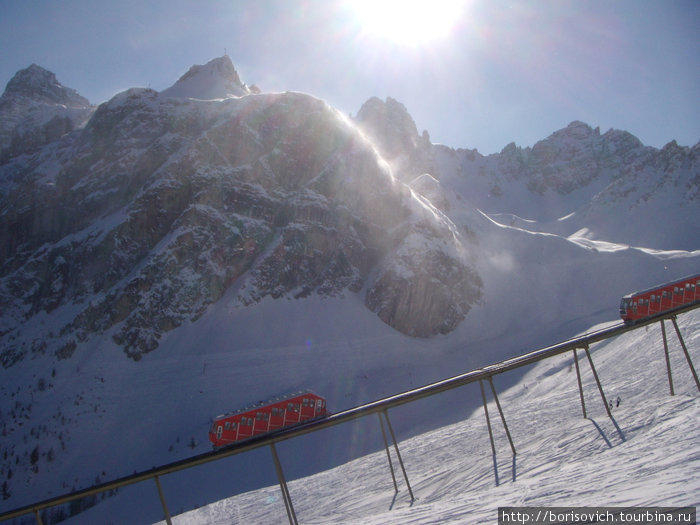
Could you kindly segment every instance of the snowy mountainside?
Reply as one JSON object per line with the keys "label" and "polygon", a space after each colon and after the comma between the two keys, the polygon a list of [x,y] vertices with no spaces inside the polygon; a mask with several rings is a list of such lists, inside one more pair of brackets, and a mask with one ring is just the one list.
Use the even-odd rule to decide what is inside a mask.
{"label": "snowy mountainside", "polygon": [[[502,184],[504,202],[522,207],[487,207],[489,176],[469,174],[469,161],[495,168],[504,159],[430,145],[400,103],[371,101],[354,124],[318,98],[297,93],[237,94],[228,90],[207,96],[207,78],[217,87],[228,74],[222,59],[191,69],[192,91],[176,96],[138,88],[121,93],[97,108],[84,126],[52,140],[41,149],[0,163],[0,429],[0,485],[8,484],[0,506],[3,510],[208,450],[206,434],[211,416],[307,387],[326,397],[331,410],[337,411],[436,380],[569,337],[597,323],[616,318],[620,295],[699,271],[700,254],[694,222],[675,221],[686,205],[672,206],[639,243],[617,242],[582,233],[524,227],[493,215],[499,211],[549,221],[545,201],[561,214],[591,201],[616,180],[613,168],[566,194],[548,188],[542,195],[527,188],[527,172],[517,177],[494,172]],[[255,453],[164,481],[166,491],[184,510],[274,481],[274,471],[259,467],[269,456]],[[360,426],[309,438],[316,455],[309,460],[303,453],[309,442],[288,445],[284,465],[292,479],[324,470],[376,449],[377,441]],[[427,402],[418,413],[397,413],[391,421],[403,437],[456,420]],[[623,160],[610,153],[606,163],[623,166],[657,154],[621,133],[617,150]],[[670,171],[672,188],[692,183],[695,150],[680,149]],[[662,233],[665,221],[674,221],[678,246],[656,250],[651,236]],[[579,125],[566,144],[596,137]],[[478,405],[478,398],[451,398],[466,408]],[[657,180],[650,164],[639,184]],[[670,202],[682,196],[661,187],[660,193]],[[231,467],[248,473],[245,478],[230,479]],[[138,499],[139,486],[119,497]],[[95,507],[95,512],[124,500],[115,499]]]}
{"label": "snowy mountainside", "polygon": [[[582,417],[573,359],[570,353],[543,361],[524,374],[517,384],[498,394],[518,455],[513,457],[494,403],[489,393],[489,407],[497,449],[497,475],[494,468],[483,409],[477,408],[464,420],[431,432],[400,441],[400,449],[416,500],[412,505],[403,479],[397,469],[399,492],[395,497],[385,452],[379,451],[320,474],[289,482],[289,489],[298,519],[303,523],[326,524],[362,524],[495,523],[499,506],[595,507],[700,506],[700,479],[696,474],[700,464],[700,439],[695,429],[700,413],[700,398],[676,337],[670,338],[670,353],[676,396],[669,395],[659,326],[654,325],[593,346],[591,352],[606,395],[613,404],[614,424],[604,410],[588,362],[580,356],[580,360],[588,419]],[[239,495],[172,517],[176,525],[284,522],[285,512],[279,486],[273,486]],[[680,317],[679,324],[695,363],[700,359],[700,314],[695,311]],[[283,465],[286,459],[284,450],[280,451]],[[381,444],[378,428],[374,437]],[[475,384],[465,389],[479,390]],[[498,388],[500,376],[494,380]]]}
{"label": "snowy mountainside", "polygon": [[[469,240],[461,240],[447,219],[433,212],[387,170],[371,145],[339,114],[319,99],[295,93],[257,95],[209,101],[176,98],[145,89],[131,89],[100,105],[84,129],[28,158],[21,157],[0,166],[0,190],[2,197],[0,304],[4,305],[2,366],[9,366],[31,353],[47,353],[69,358],[78,344],[117,325],[113,338],[134,359],[156,348],[161,335],[188,319],[195,320],[232,285],[238,289],[242,303],[252,304],[266,297],[303,297],[313,293],[336,295],[346,290],[365,295],[365,305],[396,330],[423,337],[454,330],[480,296],[480,278],[471,268]],[[65,318],[65,324],[39,333],[22,329],[43,311]],[[195,70],[175,85],[201,77],[210,81],[209,70],[231,61],[227,58]]]}
{"label": "snowy mountainside", "polygon": [[587,238],[649,248],[694,250],[700,246],[700,227],[696,217],[700,195],[700,142],[692,147],[680,146],[673,140],[660,150],[646,146],[628,132],[613,130],[602,133],[581,122],[572,122],[568,127],[558,131],[530,148],[521,148],[511,143],[499,154],[484,156],[473,150],[455,150],[439,146],[433,148],[436,175],[444,186],[456,192],[462,201],[484,211],[503,224],[516,225],[528,230],[546,232],[564,236],[582,236]]}

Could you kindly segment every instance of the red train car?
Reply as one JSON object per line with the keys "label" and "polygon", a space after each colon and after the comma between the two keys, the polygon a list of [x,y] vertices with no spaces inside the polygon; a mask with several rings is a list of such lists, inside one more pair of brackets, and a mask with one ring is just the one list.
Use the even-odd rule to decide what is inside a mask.
{"label": "red train car", "polygon": [[626,295],[622,298],[620,306],[620,316],[627,323],[633,323],[645,318],[657,315],[691,303],[700,302],[700,274],[698,274],[642,291]]}
{"label": "red train car", "polygon": [[209,431],[209,438],[215,447],[220,447],[275,430],[327,415],[326,400],[310,391],[306,391],[287,397],[275,399],[258,405],[216,417]]}

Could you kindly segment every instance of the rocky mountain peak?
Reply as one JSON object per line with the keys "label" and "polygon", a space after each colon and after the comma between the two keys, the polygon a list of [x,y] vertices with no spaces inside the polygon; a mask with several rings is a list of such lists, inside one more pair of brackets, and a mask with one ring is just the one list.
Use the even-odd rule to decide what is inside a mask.
{"label": "rocky mountain peak", "polygon": [[73,89],[63,86],[56,78],[55,74],[33,63],[28,67],[17,72],[8,83],[5,91],[0,98],[0,164],[17,155],[33,152],[42,146],[56,140],[85,123],[94,110],[89,101]]}
{"label": "rocky mountain peak", "polygon": [[194,65],[172,86],[161,93],[166,96],[171,97],[193,98],[204,100],[238,97],[250,94],[250,90],[241,80],[229,56],[226,55],[213,59],[204,65]]}
{"label": "rocky mountain peak", "polygon": [[373,143],[382,156],[391,163],[397,175],[408,183],[421,173],[434,171],[429,151],[431,146],[429,136],[426,130],[420,136],[416,125],[405,105],[390,97],[383,101],[377,97],[371,97],[361,107],[356,118],[359,127]]}
{"label": "rocky mountain peak", "polygon": [[408,149],[415,148],[419,140],[419,136],[415,122],[408,112],[407,108],[401,103],[390,97],[383,101],[377,97],[372,97],[363,104],[357,115],[357,120],[363,130],[375,140],[382,151],[392,157]]}
{"label": "rocky mountain peak", "polygon": [[24,97],[37,102],[52,104],[60,104],[70,107],[90,107],[89,101],[80,95],[73,89],[63,86],[56,78],[55,74],[33,63],[28,67],[17,72],[7,84],[3,98],[14,97]]}

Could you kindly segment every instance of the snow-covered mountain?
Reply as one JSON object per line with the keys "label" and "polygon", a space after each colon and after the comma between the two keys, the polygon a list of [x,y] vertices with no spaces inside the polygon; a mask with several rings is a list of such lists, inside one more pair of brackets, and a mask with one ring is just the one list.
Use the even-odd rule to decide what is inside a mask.
{"label": "snow-covered mountain", "polygon": [[172,86],[161,92],[163,96],[173,97],[192,98],[206,100],[245,96],[251,94],[251,89],[242,82],[229,56],[225,56],[214,59],[204,65],[194,65]]}
{"label": "snow-covered mountain", "polygon": [[[156,348],[161,335],[189,320],[197,319],[232,286],[237,289],[241,304],[253,304],[268,296],[301,298],[313,293],[329,296],[350,292],[363,295],[366,306],[391,326],[411,335],[426,336],[452,331],[480,296],[480,278],[471,268],[467,254],[473,249],[448,220],[394,178],[370,144],[339,113],[312,96],[293,93],[260,95],[212,101],[173,98],[147,89],[132,89],[99,106],[83,130],[49,146],[34,156],[14,158],[0,167],[0,190],[2,197],[0,304],[3,308],[1,361],[6,367],[34,352],[70,357],[78,343],[116,327],[112,337],[134,359]],[[174,87],[193,79],[201,87],[208,78],[217,87],[221,76],[208,74],[227,60],[194,69]],[[27,330],[42,311],[63,319],[63,325]]]}
{"label": "snow-covered mountain", "polygon": [[[698,147],[647,148],[626,132],[601,133],[577,122],[530,148],[510,146],[493,156],[431,144],[399,101],[369,99],[353,122],[321,100],[301,93],[258,93],[244,85],[227,56],[192,68],[169,90],[129,89],[91,111],[88,120],[30,150],[8,154],[0,165],[0,483],[5,483],[1,510],[207,450],[206,434],[211,416],[290,391],[308,387],[325,396],[333,412],[545,345],[616,317],[616,306],[624,293],[700,271],[700,237],[697,224]],[[185,509],[274,482],[274,471],[258,468],[268,455],[254,453],[235,460],[247,477],[230,480],[226,465],[214,465],[164,483],[166,492]],[[293,478],[328,468],[375,449],[378,443],[360,426],[289,444],[285,467]],[[391,421],[403,436],[456,420],[427,402],[417,413],[398,414]],[[470,407],[476,400],[457,396],[449,401]],[[301,453],[310,446],[316,451],[311,461]]]}
{"label": "snow-covered mountain", "polygon": [[568,127],[558,131],[530,148],[521,148],[513,144],[506,146],[500,154],[482,156],[478,152],[437,147],[433,151],[442,184],[455,190],[467,203],[484,211],[500,223],[519,227],[529,230],[659,249],[697,249],[700,238],[700,224],[697,219],[698,200],[700,196],[700,142],[692,147],[680,146],[673,140],[660,150],[646,146],[628,132],[613,130],[602,133],[581,122],[572,122]]}

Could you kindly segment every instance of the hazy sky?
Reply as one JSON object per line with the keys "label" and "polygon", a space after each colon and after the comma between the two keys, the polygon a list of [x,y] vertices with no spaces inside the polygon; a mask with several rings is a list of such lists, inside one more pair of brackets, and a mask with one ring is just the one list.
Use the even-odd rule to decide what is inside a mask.
{"label": "hazy sky", "polygon": [[[35,63],[54,72],[61,83],[73,88],[96,104],[127,88],[141,86],[161,90],[171,86],[192,64],[203,64],[227,51],[243,81],[267,91],[304,91],[322,98],[345,112],[355,114],[370,96],[393,97],[406,105],[420,131],[427,128],[433,141],[493,154],[511,142],[527,147],[577,119],[605,131],[611,127],[630,131],[648,145],[660,147],[674,138],[682,145],[694,145],[700,138],[700,1],[646,0],[527,1],[463,0],[456,7],[440,0],[399,2],[399,7],[380,9],[383,0],[370,0],[371,13],[363,12],[361,0],[218,0],[0,0],[0,83],[3,87],[16,71]],[[411,5],[431,10],[414,14]]]}

